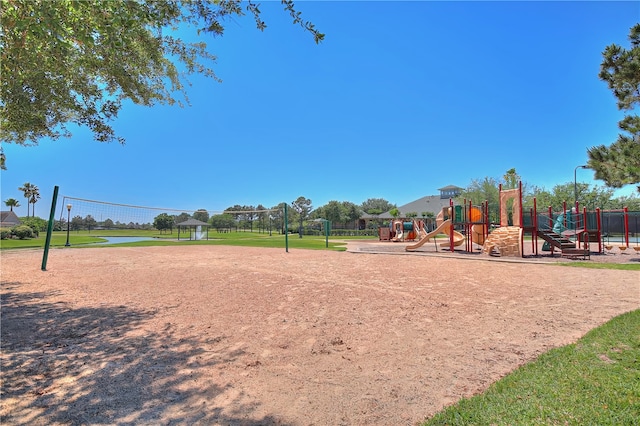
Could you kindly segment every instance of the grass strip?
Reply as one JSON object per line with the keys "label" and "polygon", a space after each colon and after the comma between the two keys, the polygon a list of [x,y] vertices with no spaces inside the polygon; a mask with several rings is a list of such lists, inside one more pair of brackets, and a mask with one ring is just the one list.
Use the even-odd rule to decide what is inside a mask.
{"label": "grass strip", "polygon": [[574,262],[558,262],[557,265],[566,266],[587,268],[596,269],[603,269],[626,270],[632,270],[636,271],[640,270],[640,263],[636,264],[626,264],[606,263]]}
{"label": "grass strip", "polygon": [[588,333],[576,343],[552,350],[542,355],[536,360],[523,366],[492,385],[482,394],[462,400],[437,414],[426,422],[423,426],[448,425],[637,425],[640,418],[640,310],[636,310],[617,317]]}

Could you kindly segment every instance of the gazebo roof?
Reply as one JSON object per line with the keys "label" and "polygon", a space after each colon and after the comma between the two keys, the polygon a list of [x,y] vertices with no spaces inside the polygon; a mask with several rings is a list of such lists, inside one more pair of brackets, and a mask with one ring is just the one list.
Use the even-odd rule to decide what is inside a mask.
{"label": "gazebo roof", "polygon": [[196,219],[191,218],[183,222],[177,224],[177,226],[209,226],[209,224]]}

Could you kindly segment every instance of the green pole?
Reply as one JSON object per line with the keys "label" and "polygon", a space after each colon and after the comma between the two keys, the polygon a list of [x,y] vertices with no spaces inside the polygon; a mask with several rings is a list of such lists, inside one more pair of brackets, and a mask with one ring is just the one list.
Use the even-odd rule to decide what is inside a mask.
{"label": "green pole", "polygon": [[52,200],[49,222],[48,221],[47,233],[45,243],[42,263],[41,270],[46,272],[46,268],[48,257],[49,248],[52,234],[54,219],[58,193],[58,186],[54,186],[54,190]]}
{"label": "green pole", "polygon": [[324,223],[325,227],[326,244],[326,248],[328,248],[328,242],[330,226],[330,222],[327,220],[326,219]]}
{"label": "green pole", "polygon": [[288,210],[286,202],[284,205],[284,214],[285,234],[285,247],[287,253],[288,251]]}

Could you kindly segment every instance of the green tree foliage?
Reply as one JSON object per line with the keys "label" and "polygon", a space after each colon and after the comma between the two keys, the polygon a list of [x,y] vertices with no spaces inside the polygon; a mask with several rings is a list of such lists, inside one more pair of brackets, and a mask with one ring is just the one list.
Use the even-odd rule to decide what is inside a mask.
{"label": "green tree foliage", "polygon": [[291,203],[292,209],[297,213],[299,222],[299,237],[302,238],[303,228],[303,222],[308,218],[309,214],[313,209],[312,204],[312,200],[306,198],[301,196]]}
{"label": "green tree foliage", "polygon": [[35,205],[37,202],[41,197],[38,186],[34,186],[31,193],[31,197],[29,199],[29,203],[32,204],[32,217],[36,216],[35,215]]}
{"label": "green tree foliage", "polygon": [[31,227],[24,225],[18,225],[12,229],[12,233],[20,240],[33,238],[36,236],[33,231]]}
{"label": "green tree foliage", "polygon": [[27,216],[28,218],[30,212],[29,205],[31,204],[31,200],[33,196],[37,193],[37,197],[39,198],[40,196],[38,187],[28,182],[27,182],[23,184],[23,186],[18,188],[18,190],[23,192],[24,196],[27,200],[27,208],[28,206]]}
{"label": "green tree foliage", "polygon": [[397,206],[391,203],[386,200],[382,198],[370,198],[363,202],[360,206],[361,210],[368,214],[373,215],[378,215],[388,211]]}
{"label": "green tree foliage", "polygon": [[21,224],[29,227],[37,234],[41,232],[45,232],[47,228],[48,222],[44,219],[37,217],[30,217],[26,217],[20,218]]}
{"label": "green tree foliage", "polygon": [[248,227],[250,231],[253,231],[253,222],[258,219],[259,215],[256,209],[253,205],[243,205],[242,208],[243,212],[240,217],[241,223],[244,230]]}
{"label": "green tree foliage", "polygon": [[333,200],[323,206],[316,208],[313,212],[313,217],[319,219],[325,219],[333,223],[342,223],[344,220],[344,212],[341,203],[337,201]]}
{"label": "green tree foliage", "polygon": [[505,175],[503,175],[503,180],[502,185],[503,189],[517,189],[521,181],[521,177],[517,173],[515,167],[506,171]]}
{"label": "green tree foliage", "polygon": [[[560,211],[565,205],[567,209],[573,208],[574,188],[574,182],[567,182],[567,183],[555,185],[550,192],[536,187],[533,191],[532,195],[536,200],[537,211],[546,211],[550,205],[553,211]],[[609,188],[597,186],[591,187],[589,184],[577,182],[576,186],[580,202],[580,206],[585,207],[590,210],[595,210],[595,208],[610,208],[610,201],[613,194],[614,190]],[[531,197],[524,206],[529,208],[534,205]]]}
{"label": "green tree foliage", "polygon": [[267,228],[269,221],[269,212],[268,212],[266,207],[259,203],[256,207],[257,213],[256,211],[255,216],[258,222],[258,226],[259,230],[262,230]]}
{"label": "green tree foliage", "polygon": [[167,213],[162,213],[155,217],[153,223],[153,227],[162,233],[162,231],[172,231],[174,224],[174,218]]}
{"label": "green tree foliage", "polygon": [[193,215],[193,218],[200,221],[204,222],[208,222],[209,218],[209,214],[207,210],[205,209],[200,209],[196,211],[195,211]]}
{"label": "green tree foliage", "polygon": [[12,212],[14,207],[19,207],[20,205],[19,201],[15,199],[11,198],[8,199],[4,201],[4,202],[6,206],[10,208],[10,212],[11,210]]}
{"label": "green tree foliage", "polygon": [[342,203],[345,210],[345,218],[347,222],[354,222],[354,223],[358,221],[363,212],[361,208],[357,205],[351,202],[346,201]]}
{"label": "green tree foliage", "polygon": [[240,221],[242,219],[243,211],[243,206],[242,206],[238,204],[235,205],[230,207],[226,209],[225,208],[225,213],[228,213],[232,215],[236,221]]}
{"label": "green tree foliage", "polygon": [[225,229],[231,229],[236,227],[236,221],[233,215],[229,214],[222,214],[216,215],[211,216],[209,222],[213,228],[219,231]]}
{"label": "green tree foliage", "polygon": [[8,239],[12,237],[12,230],[9,228],[0,228],[0,239],[3,240]]}
{"label": "green tree foliage", "polygon": [[[137,1],[121,0],[0,0],[2,15],[2,30],[0,34],[0,129],[0,140],[20,144],[37,144],[38,140],[45,137],[54,139],[70,135],[67,124],[87,126],[99,142],[119,141],[124,144],[124,139],[116,135],[109,122],[116,118],[125,99],[143,106],[188,102],[185,88],[189,85],[188,76],[197,73],[217,79],[211,65],[216,59],[201,39],[203,35],[218,36],[223,34],[225,22],[234,22],[233,18],[247,13],[254,18],[258,30],[266,29],[258,5],[251,1],[231,0],[141,0]],[[284,10],[319,43],[324,37],[310,22],[304,21],[291,0],[281,0]],[[196,38],[201,41],[187,42],[177,35]]]}
{"label": "green tree foliage", "polygon": [[[614,190],[610,188],[601,186],[592,186],[586,183],[577,182],[576,186],[580,203],[580,208],[585,207],[591,211],[599,208],[603,210],[616,209],[628,207],[630,211],[640,211],[640,197],[634,194],[627,196],[612,198]],[[543,188],[534,187],[531,196],[525,204],[525,208],[533,208],[533,197],[535,197],[538,211],[546,211],[550,205],[554,211],[560,211],[566,205],[567,209],[573,207],[574,187],[574,182],[567,182],[567,183],[555,185],[550,192]]]}
{"label": "green tree foliage", "polygon": [[84,225],[84,221],[82,217],[78,215],[72,218],[70,224],[70,230],[78,231],[82,229]]}
{"label": "green tree foliage", "polygon": [[640,196],[634,194],[630,194],[632,195],[619,197],[615,199],[609,200],[606,209],[618,209],[626,207],[631,211],[636,211],[636,212],[640,211]]}
{"label": "green tree foliage", "polygon": [[97,226],[97,222],[93,216],[89,215],[87,215],[84,219],[83,224],[85,228],[86,229],[90,231],[91,231],[91,229],[96,227]]}
{"label": "green tree foliage", "polygon": [[[626,114],[623,120],[619,121],[619,128],[628,134],[619,134],[618,139],[609,146],[602,145],[590,148],[588,152],[589,159],[588,166],[595,171],[595,178],[603,180],[607,185],[616,188],[629,184],[640,184],[640,117],[634,114]],[[607,46],[604,51],[599,75],[600,79],[606,82],[616,98],[618,108],[623,111],[630,112],[640,103],[640,23],[630,29],[629,39],[632,46],[629,50],[615,44]],[[638,192],[640,192],[640,185],[637,186]]]}
{"label": "green tree foliage", "polygon": [[271,207],[271,212],[269,213],[271,220],[271,226],[275,229],[279,229],[281,233],[284,233],[284,208],[286,203],[283,202],[275,206]]}
{"label": "green tree foliage", "polygon": [[491,207],[498,206],[500,201],[499,190],[501,184],[503,190],[516,189],[522,182],[523,199],[527,199],[530,191],[527,183],[523,182],[521,177],[517,172],[515,168],[511,168],[505,172],[501,179],[497,179],[492,177],[485,177],[483,180],[475,179],[461,192],[460,196],[456,198],[456,203],[462,203],[465,199],[468,204],[470,200],[473,205],[480,205],[487,200]]}
{"label": "green tree foliage", "polygon": [[186,221],[190,219],[191,217],[188,213],[184,212],[180,214],[176,216],[175,215],[174,222],[176,224],[178,224]]}
{"label": "green tree foliage", "polygon": [[359,205],[346,201],[338,202],[340,201],[331,200],[326,205],[316,208],[309,217],[328,220],[334,224],[344,225],[350,222],[355,223],[361,216],[363,212]]}
{"label": "green tree foliage", "polygon": [[496,179],[491,177],[486,177],[483,179],[473,179],[469,185],[461,192],[460,196],[456,199],[456,203],[461,204],[465,200],[470,201],[475,205],[480,205],[487,200],[491,206],[498,205],[499,203],[499,186],[500,182]]}

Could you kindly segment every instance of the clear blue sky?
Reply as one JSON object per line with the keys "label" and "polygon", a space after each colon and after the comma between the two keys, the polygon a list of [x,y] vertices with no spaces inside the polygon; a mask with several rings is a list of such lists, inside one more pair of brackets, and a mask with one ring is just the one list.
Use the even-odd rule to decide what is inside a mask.
{"label": "clear blue sky", "polygon": [[[143,107],[127,104],[114,126],[128,144],[98,144],[85,129],[73,129],[72,139],[44,140],[35,148],[4,144],[8,170],[1,173],[1,199],[16,198],[21,202],[17,215],[26,215],[26,200],[17,188],[27,181],[39,187],[42,197],[36,206],[36,216],[48,217],[54,185],[60,186],[60,195],[141,206],[219,211],[236,204],[273,206],[305,195],[317,208],[332,200],[360,203],[370,198],[383,198],[400,206],[450,184],[466,187],[473,179],[498,178],[514,167],[525,183],[551,189],[554,185],[573,182],[575,167],[586,163],[588,147],[614,142],[618,133],[617,122],[622,116],[610,91],[597,77],[604,47],[614,42],[628,47],[629,28],[640,20],[640,2],[297,2],[297,8],[327,36],[319,46],[281,10],[279,2],[262,2],[261,10],[269,28],[260,33],[249,16],[228,22],[224,37],[206,40],[218,59],[216,71],[222,83],[195,76],[189,91],[191,107]],[[578,181],[602,186],[590,170],[577,170]],[[629,185],[615,195],[629,195],[635,188]]]}

